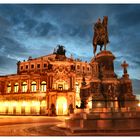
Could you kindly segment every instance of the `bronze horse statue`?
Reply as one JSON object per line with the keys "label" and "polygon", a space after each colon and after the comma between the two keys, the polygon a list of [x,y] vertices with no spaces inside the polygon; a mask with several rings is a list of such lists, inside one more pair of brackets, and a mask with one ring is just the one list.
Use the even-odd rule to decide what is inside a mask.
{"label": "bronze horse statue", "polygon": [[108,42],[109,43],[108,33],[107,29],[108,17],[106,16],[104,16],[104,18],[102,22],[102,24],[100,18],[98,20],[95,24],[94,27],[94,34],[93,41],[94,53],[94,57],[97,49],[97,45],[100,45],[100,51],[102,51],[103,44],[104,46],[104,50],[106,50],[106,46]]}

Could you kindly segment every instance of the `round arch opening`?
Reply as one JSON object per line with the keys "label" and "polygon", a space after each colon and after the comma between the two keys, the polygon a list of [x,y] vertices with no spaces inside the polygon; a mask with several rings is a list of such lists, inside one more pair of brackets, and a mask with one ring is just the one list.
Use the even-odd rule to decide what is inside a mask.
{"label": "round arch opening", "polygon": [[68,109],[67,111],[67,101],[66,97],[61,96],[57,98],[56,105],[56,114],[59,115],[67,115],[68,111],[67,113]]}

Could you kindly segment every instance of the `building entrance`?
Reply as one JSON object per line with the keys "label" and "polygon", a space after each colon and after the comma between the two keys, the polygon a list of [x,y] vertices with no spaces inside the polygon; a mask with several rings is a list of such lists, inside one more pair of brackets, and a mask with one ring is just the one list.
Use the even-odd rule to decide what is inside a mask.
{"label": "building entrance", "polygon": [[67,106],[67,99],[65,97],[61,96],[57,98],[56,105],[56,114],[59,115],[67,115],[68,112],[66,111],[68,111]]}

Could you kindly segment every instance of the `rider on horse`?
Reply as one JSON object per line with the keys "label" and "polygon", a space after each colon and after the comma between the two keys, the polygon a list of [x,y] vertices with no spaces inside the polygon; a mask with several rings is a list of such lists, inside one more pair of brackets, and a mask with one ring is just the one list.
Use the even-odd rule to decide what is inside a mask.
{"label": "rider on horse", "polygon": [[97,46],[98,45],[100,45],[100,52],[102,50],[103,44],[104,46],[104,50],[106,50],[106,44],[109,43],[108,35],[107,26],[107,22],[108,18],[109,17],[105,16],[102,23],[101,24],[101,19],[99,18],[97,22],[96,24],[95,22],[94,29],[94,34],[93,41],[94,53],[94,57],[96,52]]}

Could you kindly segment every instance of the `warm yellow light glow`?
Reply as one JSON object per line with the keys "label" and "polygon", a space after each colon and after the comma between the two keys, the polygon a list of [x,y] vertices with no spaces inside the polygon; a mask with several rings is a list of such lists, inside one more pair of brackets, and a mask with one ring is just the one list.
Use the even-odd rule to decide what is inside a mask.
{"label": "warm yellow light glow", "polygon": [[43,81],[41,83],[41,91],[44,92],[45,92],[47,88],[46,87],[46,83],[47,82]]}
{"label": "warm yellow light glow", "polygon": [[17,102],[13,102],[12,105],[15,106],[17,105]]}
{"label": "warm yellow light glow", "polygon": [[65,90],[68,90],[68,85],[66,83],[65,88]]}
{"label": "warm yellow light glow", "polygon": [[24,100],[22,103],[22,106],[26,106],[27,104]]}
{"label": "warm yellow light glow", "polygon": [[27,92],[27,84],[28,83],[24,82],[22,84],[22,92]]}
{"label": "warm yellow light glow", "polygon": [[97,104],[97,107],[101,107],[102,105],[99,101]]}
{"label": "warm yellow light glow", "polygon": [[67,102],[66,98],[61,96],[62,97],[58,97],[56,104],[56,111],[58,115],[66,115],[67,113]]}
{"label": "warm yellow light glow", "polygon": [[78,107],[80,107],[81,102],[80,99],[80,90],[79,83],[77,81],[75,84],[76,96],[75,100],[76,98],[75,102]]}
{"label": "warm yellow light glow", "polygon": [[138,104],[138,107],[140,107],[140,101]]}
{"label": "warm yellow light glow", "polygon": [[41,102],[41,106],[46,106],[46,101],[45,100]]}
{"label": "warm yellow light glow", "polygon": [[12,114],[13,113],[13,109],[12,102],[9,102],[8,111],[8,113]]}
{"label": "warm yellow light glow", "polygon": [[40,106],[40,103],[37,101],[33,101],[32,104],[34,106]]}
{"label": "warm yellow light glow", "polygon": [[7,103],[5,104],[4,102],[0,102],[0,112],[3,113],[5,112],[8,105]]}
{"label": "warm yellow light glow", "polygon": [[88,104],[88,106],[91,110],[92,106],[92,101],[89,101]]}
{"label": "warm yellow light glow", "polygon": [[17,103],[16,110],[19,115],[21,112],[21,103],[19,103],[21,102]]}
{"label": "warm yellow light glow", "polygon": [[11,86],[10,82],[7,86],[7,93],[10,93],[11,91]]}
{"label": "warm yellow light glow", "polygon": [[14,92],[18,92],[19,87],[17,82],[16,84],[15,82],[14,88]]}
{"label": "warm yellow light glow", "polygon": [[36,82],[34,80],[31,84],[31,90],[32,92],[36,92]]}
{"label": "warm yellow light glow", "polygon": [[[38,101],[33,100],[35,101],[19,101],[19,102],[12,100],[14,101],[8,101],[0,102],[0,113],[16,114],[31,114],[31,109],[35,110],[33,111],[35,114],[39,114],[40,112],[40,102]],[[45,99],[43,102],[42,100],[42,105],[45,106],[46,106],[46,104]]]}
{"label": "warm yellow light glow", "polygon": [[76,88],[75,86],[76,90],[76,94],[77,92],[79,95],[80,90],[78,82],[76,82]]}
{"label": "warm yellow light glow", "polygon": [[80,97],[78,98],[76,98],[76,106],[80,107],[81,103]]}
{"label": "warm yellow light glow", "polygon": [[9,102],[4,102],[3,106],[4,105],[5,106],[9,106]]}

